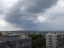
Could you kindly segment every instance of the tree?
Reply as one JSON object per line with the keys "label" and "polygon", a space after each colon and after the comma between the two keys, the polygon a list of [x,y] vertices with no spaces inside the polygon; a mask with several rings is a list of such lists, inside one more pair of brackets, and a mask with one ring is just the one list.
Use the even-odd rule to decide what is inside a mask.
{"label": "tree", "polygon": [[46,41],[45,36],[40,35],[42,34],[36,34],[38,35],[34,34],[31,34],[33,35],[29,35],[29,37],[32,37],[32,46],[33,44],[32,48],[46,48]]}
{"label": "tree", "polygon": [[3,34],[1,33],[0,33],[1,36]]}

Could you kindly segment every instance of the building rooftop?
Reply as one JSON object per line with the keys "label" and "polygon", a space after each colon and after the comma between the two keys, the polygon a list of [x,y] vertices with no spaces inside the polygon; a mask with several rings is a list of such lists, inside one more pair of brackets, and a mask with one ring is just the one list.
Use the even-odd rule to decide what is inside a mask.
{"label": "building rooftop", "polygon": [[62,33],[54,32],[47,32],[49,33],[45,35],[60,35]]}

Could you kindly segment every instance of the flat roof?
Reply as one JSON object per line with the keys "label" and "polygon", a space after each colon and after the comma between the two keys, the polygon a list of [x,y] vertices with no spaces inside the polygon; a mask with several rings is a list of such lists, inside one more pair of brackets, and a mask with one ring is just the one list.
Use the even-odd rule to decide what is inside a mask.
{"label": "flat roof", "polygon": [[7,34],[9,35],[0,35],[0,37],[5,37],[16,36],[21,36],[19,35],[15,34],[17,35],[11,34]]}

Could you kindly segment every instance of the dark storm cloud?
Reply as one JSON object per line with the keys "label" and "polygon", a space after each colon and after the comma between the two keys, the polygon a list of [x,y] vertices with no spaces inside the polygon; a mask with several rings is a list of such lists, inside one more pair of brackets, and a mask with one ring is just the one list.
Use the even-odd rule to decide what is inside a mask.
{"label": "dark storm cloud", "polygon": [[18,0],[12,7],[7,10],[8,12],[6,14],[5,20],[10,23],[12,24],[16,24],[17,27],[21,27],[29,30],[32,29],[37,29],[40,23],[34,23],[34,22],[38,16],[38,14],[43,13],[48,9],[54,5],[56,4],[57,0]]}

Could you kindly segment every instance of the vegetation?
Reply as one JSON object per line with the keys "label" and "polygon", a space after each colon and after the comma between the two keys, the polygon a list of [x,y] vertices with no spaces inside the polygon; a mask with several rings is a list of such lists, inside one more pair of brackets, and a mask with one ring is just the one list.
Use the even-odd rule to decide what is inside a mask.
{"label": "vegetation", "polygon": [[64,45],[64,34],[63,36],[63,47]]}
{"label": "vegetation", "polygon": [[46,48],[46,42],[45,35],[37,34],[32,34],[28,36],[31,37],[32,37],[32,48]]}
{"label": "vegetation", "polygon": [[0,33],[1,36],[3,34],[1,33]]}

